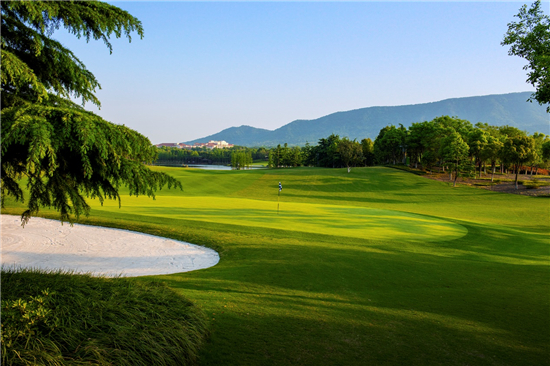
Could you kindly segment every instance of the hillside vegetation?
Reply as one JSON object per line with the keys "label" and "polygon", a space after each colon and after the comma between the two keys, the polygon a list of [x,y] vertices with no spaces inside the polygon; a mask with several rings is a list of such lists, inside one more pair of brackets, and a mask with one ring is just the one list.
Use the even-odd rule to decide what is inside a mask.
{"label": "hillside vegetation", "polygon": [[548,131],[548,115],[545,107],[535,103],[525,102],[531,96],[530,92],[517,93],[448,99],[436,102],[401,106],[371,107],[333,113],[316,119],[308,120],[296,120],[272,131],[248,126],[232,127],[215,134],[187,142],[191,144],[197,142],[206,142],[210,140],[224,140],[236,145],[251,147],[257,147],[261,146],[272,147],[285,142],[292,146],[296,145],[303,146],[307,143],[315,143],[320,139],[333,134],[360,140],[366,138],[375,139],[381,129],[392,124],[396,126],[403,124],[406,128],[415,122],[428,121],[442,115],[456,116],[474,123],[480,122],[496,126],[508,125],[531,133]]}
{"label": "hillside vegetation", "polygon": [[[123,196],[121,210],[115,202],[93,203],[92,215],[81,222],[132,229],[174,238],[212,247],[220,252],[221,260],[215,267],[194,272],[151,277],[163,281],[192,301],[205,312],[210,322],[211,338],[200,354],[201,365],[517,365],[541,365],[548,364],[550,335],[549,199],[503,194],[466,187],[451,188],[449,183],[435,181],[391,168],[354,168],[349,174],[346,169],[299,168],[282,170],[241,171],[207,171],[178,168],[155,168],[173,175],[183,183],[184,190],[161,190],[155,200]],[[17,213],[22,210],[12,204],[5,212]],[[282,182],[283,190],[278,198],[278,182]]]}

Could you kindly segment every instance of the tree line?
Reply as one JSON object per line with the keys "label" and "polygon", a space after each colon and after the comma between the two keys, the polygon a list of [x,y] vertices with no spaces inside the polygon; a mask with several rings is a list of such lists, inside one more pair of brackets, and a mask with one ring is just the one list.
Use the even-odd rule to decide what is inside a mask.
{"label": "tree line", "polygon": [[431,171],[435,170],[448,173],[450,180],[456,181],[459,177],[481,175],[481,171],[490,169],[492,181],[498,166],[501,173],[511,171],[516,174],[516,181],[521,170],[536,174],[539,168],[548,168],[550,157],[550,136],[540,133],[529,134],[512,126],[493,126],[481,122],[474,125],[470,121],[448,116],[442,116],[429,121],[413,123],[410,127],[388,125],[381,129],[374,142],[369,137],[359,141],[333,134],[325,138],[321,138],[316,145],[307,144],[303,147],[296,146],[290,147],[286,143],[273,148],[254,148],[238,147],[209,150],[204,148],[189,150],[163,147],[159,149],[159,163],[175,162],[179,164],[199,163],[231,165],[236,168],[246,168],[254,161],[265,162],[268,167],[277,168],[308,166],[335,168],[347,168],[349,173],[351,167],[394,164],[405,164],[411,167]]}
{"label": "tree line", "polygon": [[497,165],[501,173],[512,170],[516,175],[516,187],[519,173],[522,167],[529,167],[531,173],[539,168],[547,167],[550,159],[550,137],[542,133],[535,133],[531,135],[514,127],[508,126],[493,126],[481,122],[474,125],[469,121],[447,116],[442,116],[429,121],[414,123],[407,129],[401,125],[397,127],[392,125],[383,128],[376,139],[374,145],[374,153],[378,163],[385,164],[407,163],[416,168],[420,167],[426,170],[437,168],[449,173],[449,177],[456,183],[457,178],[461,176],[472,176],[477,173],[481,177],[481,170],[490,165],[492,181]]}
{"label": "tree line", "polygon": [[155,163],[159,165],[183,165],[196,164],[219,165],[231,165],[232,167],[239,168],[249,167],[253,161],[268,161],[269,150],[263,147],[257,148],[249,148],[241,146],[234,146],[234,147],[222,149],[209,149],[204,147],[189,149],[183,149],[172,147],[157,147],[158,157]]}

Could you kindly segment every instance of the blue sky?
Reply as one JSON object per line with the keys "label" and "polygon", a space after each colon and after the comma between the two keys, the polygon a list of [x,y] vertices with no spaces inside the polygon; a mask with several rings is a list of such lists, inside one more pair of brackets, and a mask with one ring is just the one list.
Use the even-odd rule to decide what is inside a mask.
{"label": "blue sky", "polygon": [[450,98],[534,90],[526,81],[525,60],[508,55],[508,48],[500,45],[509,22],[513,21],[523,2],[190,2],[110,2],[142,20],[145,34],[141,40],[135,34],[130,44],[126,39],[113,40],[113,54],[101,42],[80,40],[60,30],[53,36],[75,53],[99,81],[103,88],[96,93],[103,105],[98,112],[90,103],[85,106],[112,122],[126,125],[149,137],[153,143],[187,141],[209,135],[233,126],[248,125],[272,130],[298,119],[313,119],[335,112],[374,106],[389,106],[432,102]]}

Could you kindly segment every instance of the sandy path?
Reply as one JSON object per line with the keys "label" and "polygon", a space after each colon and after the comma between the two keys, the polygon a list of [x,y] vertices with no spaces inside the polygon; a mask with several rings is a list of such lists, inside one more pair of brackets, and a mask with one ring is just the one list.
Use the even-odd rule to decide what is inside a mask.
{"label": "sandy path", "polygon": [[107,276],[111,277],[120,275],[126,277],[178,273],[206,268],[216,265],[219,261],[219,254],[211,249],[175,240],[124,230],[75,224],[72,228],[68,223],[61,225],[59,221],[33,217],[23,229],[19,216],[1,215],[1,262],[4,267],[14,267],[49,269],[61,269]]}

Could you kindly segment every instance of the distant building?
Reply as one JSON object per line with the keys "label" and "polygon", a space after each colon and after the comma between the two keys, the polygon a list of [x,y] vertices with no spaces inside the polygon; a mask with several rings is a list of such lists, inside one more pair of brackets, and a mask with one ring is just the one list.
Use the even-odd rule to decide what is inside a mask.
{"label": "distant building", "polygon": [[195,142],[194,147],[205,147],[209,149],[224,148],[229,148],[235,146],[232,144],[230,144],[225,141],[217,141],[211,140],[207,143],[196,143]]}
{"label": "distant building", "polygon": [[161,143],[154,146],[161,147],[173,147],[183,149],[188,149],[205,147],[209,149],[222,148],[230,148],[234,146],[233,144],[230,144],[225,141],[217,141],[211,140],[207,143],[194,143],[193,145],[189,145],[182,143]]}
{"label": "distant building", "polygon": [[232,144],[230,144],[225,141],[218,141],[210,140],[207,144],[208,147],[217,148],[229,148],[235,146]]}

